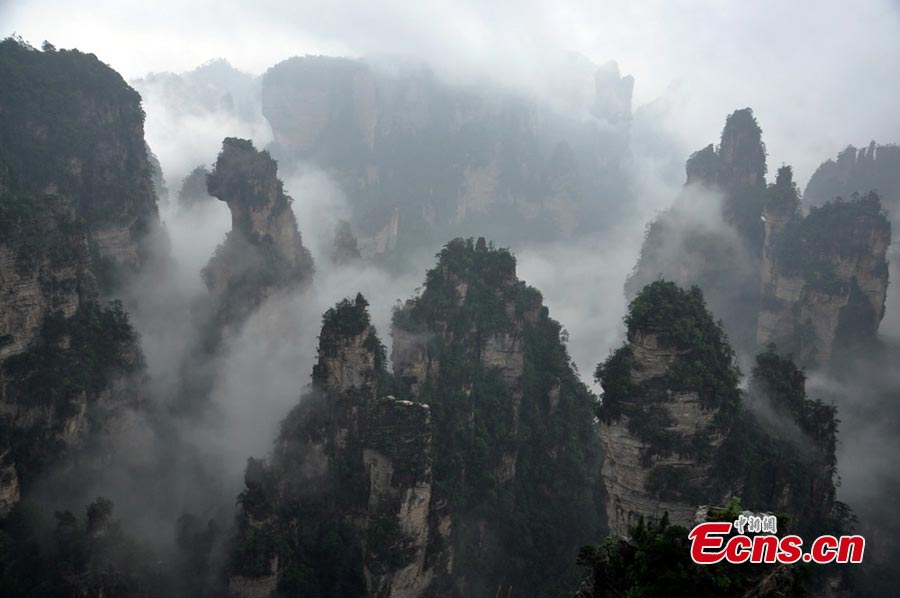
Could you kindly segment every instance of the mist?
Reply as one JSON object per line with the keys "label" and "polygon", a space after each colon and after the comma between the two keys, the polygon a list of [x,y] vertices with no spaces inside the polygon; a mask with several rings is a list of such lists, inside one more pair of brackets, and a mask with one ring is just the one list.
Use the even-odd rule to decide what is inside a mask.
{"label": "mist", "polygon": [[[228,535],[249,458],[269,456],[283,420],[308,389],[325,310],[361,291],[378,334],[390,354],[392,309],[417,294],[446,239],[436,226],[401,256],[370,255],[342,265],[332,260],[336,229],[371,207],[347,198],[355,181],[303,154],[279,155],[274,130],[262,112],[261,87],[267,69],[293,56],[322,55],[358,58],[379,72],[404,73],[423,67],[448,89],[485,92],[485,114],[505,100],[526,100],[539,106],[523,129],[532,132],[557,117],[562,124],[540,142],[562,144],[569,127],[588,138],[624,133],[620,181],[603,181],[623,196],[598,192],[585,200],[597,221],[589,232],[512,241],[518,277],[541,292],[551,315],[567,333],[567,349],[583,382],[599,397],[593,369],[624,341],[629,279],[636,273],[649,223],[665,220],[662,246],[645,271],[687,285],[706,267],[716,269],[725,300],[707,302],[717,318],[744,292],[737,283],[758,274],[758,256],[750,256],[738,232],[722,218],[722,192],[685,183],[684,160],[719,136],[725,114],[750,105],[763,128],[770,182],[779,164],[791,164],[801,189],[819,163],[858,139],[900,142],[900,34],[900,4],[895,0],[736,3],[722,2],[570,2],[529,1],[524,5],[486,6],[480,2],[388,3],[261,0],[249,8],[238,2],[139,2],[36,0],[0,3],[0,33],[97,54],[141,94],[146,144],[158,158],[169,194],[161,198],[154,266],[129,279],[119,293],[138,332],[146,363],[146,379],[133,381],[145,393],[126,434],[112,435],[102,449],[104,468],[88,487],[77,486],[79,469],[58,468],[43,476],[34,493],[53,509],[80,509],[97,495],[110,496],[126,529],[165,555],[174,551],[176,519],[186,513],[218,522]],[[304,243],[316,265],[311,284],[274,292],[241,323],[225,328],[214,352],[201,353],[214,308],[201,274],[233,225],[227,205],[213,197],[184,206],[177,200],[183,179],[197,167],[213,165],[226,137],[250,139],[258,150],[272,149]],[[900,286],[889,286],[878,346],[864,348],[839,370],[809,372],[807,395],[839,406],[839,498],[858,511],[864,530],[896,553],[898,544],[872,522],[900,531],[891,495],[900,485],[893,456],[900,447],[895,403],[900,381],[893,358],[900,354]],[[591,102],[614,103],[622,98],[596,85],[597,72],[634,77],[634,96],[621,123],[597,114]],[[808,439],[767,404],[747,402],[759,421],[807,451]],[[698,265],[682,260],[697,237],[725,250]],[[503,233],[475,218],[459,227],[504,246]],[[210,380],[197,411],[186,413],[182,404],[194,380]],[[746,381],[754,359],[749,347],[739,346],[737,357]],[[896,240],[889,253],[893,281],[900,275]],[[423,197],[419,212],[433,208]]]}
{"label": "mist", "polygon": [[793,163],[798,180],[804,182],[824,156],[834,155],[852,139],[896,138],[900,121],[891,99],[900,95],[900,39],[894,34],[900,19],[900,7],[895,0],[868,0],[850,5],[836,1],[780,3],[773,0],[749,5],[720,2],[654,2],[638,6],[625,1],[556,3],[533,1],[524,6],[487,7],[475,2],[376,5],[354,1],[293,3],[269,0],[248,7],[236,2],[153,3],[94,1],[88,6],[68,0],[42,0],[25,3],[6,2],[0,10],[3,35],[16,32],[37,45],[45,38],[62,47],[79,47],[95,52],[130,80],[154,72],[186,72],[211,59],[226,58],[239,69],[255,75],[290,55],[319,54],[354,56],[414,56],[453,79],[489,80],[520,88],[543,87],[565,53],[577,53],[598,64],[616,59],[622,71],[636,76],[636,105],[673,95],[686,96],[675,118],[689,147],[700,148],[726,112],[738,106],[753,106],[765,129],[771,164]]}

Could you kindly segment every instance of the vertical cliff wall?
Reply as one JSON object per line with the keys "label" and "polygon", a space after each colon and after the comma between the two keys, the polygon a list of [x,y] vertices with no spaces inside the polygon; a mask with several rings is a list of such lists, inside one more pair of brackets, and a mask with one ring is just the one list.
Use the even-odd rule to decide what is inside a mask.
{"label": "vertical cliff wall", "polygon": [[[766,210],[766,243],[762,274],[763,298],[757,325],[757,339],[760,344],[774,342],[785,350],[793,352],[804,365],[829,365],[834,351],[849,350],[874,341],[884,313],[888,281],[887,251],[891,240],[890,223],[882,210],[879,198],[873,193],[845,201],[837,200],[812,209],[805,217],[778,202],[777,197]],[[783,189],[789,196],[797,197],[788,170],[783,168],[773,190]]]}
{"label": "vertical cliff wall", "polygon": [[660,522],[665,513],[670,524],[691,527],[700,505],[726,504],[731,496],[739,496],[749,508],[789,513],[794,529],[833,531],[836,424],[834,408],[806,398],[804,375],[791,360],[770,349],[757,356],[747,397],[738,388],[740,373],[734,364],[734,354],[720,326],[713,319],[697,286],[686,292],[670,282],[658,281],[646,286],[630,305],[626,320],[629,341],[598,366],[596,375],[604,390],[600,410],[600,432],[605,452],[603,478],[607,492],[607,512],[611,533],[629,538],[640,521]]}
{"label": "vertical cliff wall", "polygon": [[7,511],[43,472],[123,423],[127,413],[141,404],[140,385],[131,378],[140,375],[143,364],[137,338],[120,304],[100,305],[101,289],[112,290],[122,273],[141,267],[149,256],[149,235],[158,222],[150,169],[143,138],[143,116],[138,95],[116,73],[93,56],[74,51],[38,51],[10,38],[0,42],[0,173],[0,429],[0,468],[0,511]]}
{"label": "vertical cliff wall", "polygon": [[144,114],[141,108],[140,97],[118,74],[91,54],[70,50],[37,51],[9,39],[0,43],[0,75],[5,83],[0,94],[0,155],[17,190],[37,196],[54,195],[64,198],[84,223],[97,260],[112,265],[136,267],[147,259],[146,237],[159,222],[150,164],[143,135]]}
{"label": "vertical cliff wall", "polygon": [[437,266],[428,272],[423,292],[394,313],[392,363],[400,392],[430,406],[433,425],[433,477],[432,510],[437,526],[431,553],[441,572],[437,586],[439,595],[482,595],[528,587],[537,594],[550,583],[568,584],[572,551],[598,529],[598,512],[594,494],[599,455],[592,413],[594,399],[578,379],[561,341],[561,326],[549,317],[539,292],[516,279],[515,260],[507,251],[495,249],[483,241],[456,239],[440,252]]}
{"label": "vertical cliff wall", "polygon": [[284,193],[282,181],[277,177],[277,165],[267,152],[257,150],[250,141],[226,137],[214,168],[207,178],[208,193],[226,203],[232,215],[232,228],[223,244],[219,246],[203,273],[220,324],[240,323],[274,291],[310,283],[313,272],[313,263],[309,251],[304,247],[294,214],[290,207],[291,199]]}
{"label": "vertical cliff wall", "polygon": [[643,289],[631,304],[627,318],[628,342],[597,367],[596,376],[605,388],[600,409],[600,432],[606,454],[602,473],[607,492],[607,516],[611,532],[626,538],[641,517],[658,521],[666,511],[672,524],[687,525],[693,521],[698,504],[720,504],[729,497],[731,487],[714,483],[717,455],[733,424],[739,405],[738,372],[734,364],[734,355],[723,332],[706,309],[702,294],[696,287],[684,292],[673,283],[658,281]]}

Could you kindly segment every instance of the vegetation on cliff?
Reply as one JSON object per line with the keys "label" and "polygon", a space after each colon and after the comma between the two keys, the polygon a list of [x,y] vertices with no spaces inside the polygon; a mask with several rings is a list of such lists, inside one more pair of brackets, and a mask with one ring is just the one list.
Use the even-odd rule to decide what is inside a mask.
{"label": "vegetation on cliff", "polygon": [[[362,533],[347,514],[366,512],[370,481],[361,456],[368,428],[377,425],[377,398],[387,393],[391,376],[385,369],[384,348],[370,324],[367,300],[359,293],[354,299],[344,299],[323,314],[318,363],[313,367],[312,386],[283,421],[272,460],[268,463],[250,458],[245,474],[245,488],[238,498],[241,509],[237,519],[237,534],[231,546],[228,572],[254,579],[277,574],[278,591],[284,596],[356,597],[366,593],[363,565],[364,553],[392,564],[409,557],[402,549],[403,538],[390,514],[372,514]],[[363,354],[370,355],[374,371],[362,373],[360,386],[347,384],[347,388],[333,388],[324,372],[329,367],[358,367],[367,361]],[[367,335],[357,356],[336,352],[337,347],[347,349],[359,335]],[[396,471],[414,467],[413,461],[396,463]],[[349,361],[330,365],[335,359]]]}
{"label": "vegetation on cliff", "polygon": [[[878,144],[873,140],[868,146],[858,149],[851,145],[840,152],[835,159],[830,159],[821,164],[812,175],[804,191],[804,201],[813,206],[823,205],[839,197],[850,197],[855,193],[864,194],[875,189],[883,199],[885,206],[892,214],[897,215],[900,208],[900,147],[896,143]],[[898,223],[894,216],[894,223]]]}
{"label": "vegetation on cliff", "polygon": [[[100,496],[85,508],[83,518],[67,510],[44,514],[32,504],[20,502],[6,518],[0,520],[0,587],[8,598],[21,598],[99,595],[110,596],[172,596],[179,590],[185,590],[186,580],[197,572],[186,569],[177,571],[181,578],[163,576],[157,555],[136,542],[123,531],[119,521],[113,518],[114,504],[109,500]],[[179,564],[188,562],[185,554],[178,553]]]}
{"label": "vegetation on cliff", "polygon": [[[598,546],[588,545],[581,548],[578,561],[580,565],[589,569],[588,581],[576,598],[601,598],[607,596],[625,596],[636,598],[656,598],[710,596],[742,596],[759,589],[764,580],[771,590],[764,595],[805,595],[802,583],[807,575],[798,567],[789,570],[780,565],[756,565],[748,563],[736,566],[723,562],[712,565],[699,565],[691,561],[687,527],[669,524],[668,515],[664,514],[659,521],[645,522],[643,518],[629,532],[629,541],[613,535],[608,537]],[[730,504],[720,509],[710,509],[707,520],[733,522],[743,510],[740,499],[733,498]]]}
{"label": "vegetation on cliff", "polygon": [[807,398],[805,387],[806,376],[795,364],[791,357],[778,352],[773,344],[764,351],[757,355],[745,402],[746,408],[740,426],[735,426],[725,443],[717,465],[717,475],[724,481],[740,482],[744,499],[758,509],[781,512],[794,522],[794,528],[807,533],[836,533],[846,529],[852,517],[845,504],[835,502],[837,426],[839,422],[836,407]]}
{"label": "vegetation on cliff", "polygon": [[[742,488],[743,497],[756,508],[786,512],[806,530],[824,531],[841,525],[846,512],[840,505],[833,516],[837,422],[835,408],[806,398],[805,377],[790,358],[778,353],[772,345],[757,357],[746,398],[739,389],[740,373],[734,363],[734,356],[720,325],[714,322],[697,287],[685,290],[672,283],[660,280],[646,287],[631,304],[626,319],[629,340],[635,341],[644,335],[655,334],[657,347],[663,347],[671,360],[666,370],[656,377],[636,382],[636,377],[647,364],[635,362],[636,348],[626,344],[598,366],[595,374],[604,390],[598,416],[608,422],[627,416],[629,432],[642,441],[643,467],[652,468],[648,485],[661,498],[697,504],[715,499],[723,487]],[[697,391],[705,410],[713,410],[713,428],[689,438],[676,429],[671,413],[661,406],[679,399],[672,391]],[[690,458],[696,464],[706,464],[710,473],[700,485],[683,477],[684,470],[656,463],[656,457],[673,454]],[[812,447],[798,445],[798,437]],[[713,446],[712,437],[717,436],[720,440]]]}
{"label": "vegetation on cliff", "polygon": [[116,72],[92,55],[73,50],[57,50],[49,46],[42,52],[15,38],[0,40],[0,104],[5,108],[0,115],[0,163],[7,165],[10,185],[25,192],[41,193],[51,181],[71,202],[90,227],[110,223],[131,226],[136,234],[146,231],[158,217],[148,156],[142,133],[144,116],[140,97]]}
{"label": "vegetation on cliff", "polygon": [[[496,249],[481,239],[454,239],[440,251],[437,265],[427,273],[424,291],[394,313],[394,328],[427,336],[429,357],[440,364],[438,373],[424,381],[411,398],[431,406],[434,434],[432,453],[435,490],[449,499],[458,520],[483,520],[498,538],[500,553],[475,559],[474,538],[457,537],[459,556],[470,571],[466,576],[482,576],[520,587],[531,587],[534,595],[550,595],[564,585],[578,539],[588,537],[597,525],[597,509],[593,495],[597,478],[597,441],[593,423],[594,397],[579,380],[561,338],[563,330],[542,305],[539,292],[516,279],[514,258],[506,249]],[[489,344],[497,339],[509,342],[522,337],[522,384],[510,379],[517,366],[492,367],[482,360]]]}
{"label": "vegetation on cliff", "polygon": [[[780,237],[780,241],[777,247],[777,262],[785,274],[801,276],[811,285],[824,290],[844,283],[838,276],[834,268],[835,260],[841,258],[854,258],[864,256],[871,252],[871,238],[867,231],[874,230],[890,235],[890,224],[882,208],[879,196],[873,191],[861,196],[854,194],[848,202],[840,198],[820,206],[813,206],[805,218],[796,218],[789,221]],[[883,260],[884,276],[887,272],[887,261]]]}
{"label": "vegetation on cliff", "polygon": [[61,440],[62,428],[70,417],[77,416],[85,403],[88,420],[101,415],[95,412],[93,403],[115,378],[139,374],[144,366],[137,336],[120,302],[113,302],[106,306],[89,301],[81,305],[74,316],[67,318],[61,313],[52,314],[45,319],[38,337],[29,349],[6,359],[2,365],[3,376],[9,381],[6,390],[7,399],[25,409],[46,409],[58,416],[50,420],[57,422],[48,428],[38,425],[22,428],[7,428],[1,432],[11,443],[19,477],[26,487],[38,474],[58,458],[65,448]]}
{"label": "vegetation on cliff", "polygon": [[[659,343],[673,348],[678,354],[659,383],[672,390],[698,390],[706,407],[717,409],[724,416],[733,415],[739,406],[740,396],[738,388],[740,372],[735,363],[735,356],[720,322],[715,321],[707,307],[701,290],[696,285],[686,290],[672,282],[659,280],[645,287],[630,304],[625,320],[629,340],[640,334],[655,334]],[[636,389],[631,380],[632,356],[627,344],[615,352],[595,369],[595,377],[605,390],[597,414],[604,419],[614,419],[622,414],[640,418],[641,405],[634,401]]]}

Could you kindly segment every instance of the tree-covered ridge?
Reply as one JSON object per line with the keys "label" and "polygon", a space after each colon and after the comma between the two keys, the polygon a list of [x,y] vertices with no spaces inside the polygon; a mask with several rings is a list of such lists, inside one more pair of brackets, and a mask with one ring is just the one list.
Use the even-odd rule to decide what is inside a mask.
{"label": "tree-covered ridge", "polygon": [[896,216],[900,207],[900,146],[895,143],[879,144],[872,140],[868,147],[858,148],[851,145],[840,152],[835,159],[830,159],[822,163],[811,177],[804,191],[804,201],[811,205],[822,205],[838,197],[849,197],[856,193],[863,194],[874,189],[880,196],[887,210]]}
{"label": "tree-covered ridge", "polygon": [[394,322],[401,327],[413,329],[438,321],[443,321],[455,331],[461,334],[476,326],[479,333],[483,334],[509,328],[512,323],[506,311],[506,304],[511,301],[516,301],[519,308],[523,308],[529,300],[539,297],[537,291],[515,280],[515,259],[507,249],[500,248],[496,249],[480,238],[476,244],[475,239],[458,239],[451,240],[437,255],[438,264],[427,272],[424,288],[420,296],[407,302],[405,306],[394,313]]}
{"label": "tree-covered ridge", "polygon": [[137,233],[149,226],[156,217],[156,205],[147,153],[142,134],[144,116],[139,95],[112,69],[98,60],[96,56],[73,50],[57,50],[48,44],[41,52],[14,38],[8,38],[0,42],[0,103],[4,108],[0,115],[0,164],[5,165],[0,185],[32,193],[42,193],[48,185],[57,187],[60,193],[72,199],[79,214],[90,224],[131,222],[137,216]]}
{"label": "tree-covered ridge", "polygon": [[[460,519],[484,520],[500,540],[502,557],[476,559],[471,538],[458,537],[457,553],[467,569],[519,587],[532,586],[535,595],[542,595],[561,579],[571,579],[571,556],[577,538],[588,537],[598,522],[593,493],[597,477],[597,441],[593,421],[594,397],[578,378],[561,338],[561,325],[550,317],[537,291],[515,278],[515,259],[506,249],[495,249],[483,240],[457,239],[448,243],[438,255],[438,265],[427,273],[424,291],[394,314],[395,342],[397,329],[426,336],[428,357],[439,364],[438,371],[423,382],[413,398],[431,407],[433,431],[433,471],[436,493],[447,498]],[[485,363],[485,356],[495,339],[503,339],[509,352],[522,351],[522,362],[510,361],[499,367]],[[515,377],[521,366],[521,380]]]}
{"label": "tree-covered ridge", "polygon": [[786,273],[804,276],[809,283],[821,285],[837,281],[832,262],[837,258],[849,258],[865,256],[870,250],[870,233],[874,230],[890,235],[890,225],[877,193],[869,192],[862,196],[854,194],[849,201],[838,198],[821,206],[813,206],[806,217],[793,219],[786,225],[777,248],[777,261]]}

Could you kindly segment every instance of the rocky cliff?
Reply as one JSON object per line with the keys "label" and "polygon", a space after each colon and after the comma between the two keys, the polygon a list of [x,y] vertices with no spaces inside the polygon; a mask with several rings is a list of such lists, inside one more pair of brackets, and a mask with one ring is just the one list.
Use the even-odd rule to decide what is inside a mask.
{"label": "rocky cliff", "polygon": [[0,91],[0,158],[19,191],[37,196],[55,195],[64,199],[84,223],[97,267],[111,269],[119,266],[138,267],[149,258],[148,234],[158,225],[156,198],[152,180],[153,172],[143,135],[144,116],[139,95],[114,71],[92,55],[72,50],[56,50],[49,46],[42,53],[11,39],[0,42],[0,75],[5,83]]}
{"label": "rocky cliff", "polygon": [[644,289],[631,304],[627,318],[628,342],[597,367],[596,376],[604,388],[600,414],[600,429],[605,455],[602,473],[607,492],[607,514],[610,532],[625,537],[641,518],[659,520],[666,511],[672,524],[686,525],[693,521],[697,505],[707,503],[719,504],[728,499],[730,488],[715,484],[713,468],[723,442],[730,431],[739,402],[738,372],[733,362],[734,355],[721,330],[708,312],[699,289],[683,291],[671,282],[655,282]]}
{"label": "rocky cliff", "polygon": [[891,228],[877,195],[855,196],[849,201],[836,200],[812,209],[804,218],[797,210],[798,198],[789,167],[783,167],[771,189],[772,199],[765,211],[765,247],[762,268],[763,299],[757,322],[757,340],[762,345],[773,341],[784,349],[793,352],[803,365],[829,365],[834,351],[849,350],[874,341],[884,313],[888,281],[888,265],[886,256],[891,240]]}
{"label": "rocky cliff", "polygon": [[503,239],[545,239],[603,226],[613,212],[622,209],[626,184],[625,167],[633,78],[621,76],[614,64],[584,74],[583,87],[590,90],[583,106],[567,111],[555,110],[546,102],[507,91],[448,84],[426,68],[382,68],[370,62],[320,56],[294,57],[272,67],[263,77],[262,108],[276,138],[271,151],[285,168],[304,160],[318,164],[336,179],[353,209],[353,225],[366,255],[419,248],[427,239],[475,234],[488,228]]}
{"label": "rocky cliff", "polygon": [[794,353],[804,366],[829,366],[834,349],[850,348],[874,339],[883,314],[888,278],[886,255],[890,242],[890,227],[874,195],[816,207],[805,218],[800,211],[800,197],[789,166],[781,166],[773,183],[766,185],[765,149],[759,127],[749,109],[735,111],[727,120],[718,149],[711,145],[693,154],[686,163],[687,183],[672,207],[649,225],[638,263],[626,283],[626,294],[631,298],[660,275],[683,285],[698,285],[703,291],[713,313],[723,321],[730,338],[743,354],[751,354],[771,341]]}
{"label": "rocky cliff", "polygon": [[120,304],[101,306],[100,288],[111,289],[119,274],[141,266],[148,255],[148,234],[157,222],[156,203],[143,136],[143,117],[138,96],[117,74],[92,56],[75,51],[58,51],[47,45],[42,53],[10,38],[0,43],[0,76],[5,81],[0,93],[0,315],[0,456],[0,511],[5,513],[42,472],[97,440],[101,432],[117,429],[141,400],[140,385],[130,383],[143,366],[138,340]]}
{"label": "rocky cliff", "polygon": [[330,257],[333,264],[338,265],[357,264],[362,259],[358,244],[357,238],[353,235],[350,224],[345,220],[340,220],[336,226],[332,252]]}
{"label": "rocky cliff", "polygon": [[286,420],[269,463],[252,462],[248,468],[230,584],[234,596],[265,596],[277,591],[298,595],[318,592],[393,597],[484,595],[524,588],[537,593],[578,583],[573,561],[579,545],[598,532],[595,478],[599,449],[593,422],[594,399],[576,376],[560,338],[561,327],[549,317],[538,292],[517,280],[513,256],[479,241],[457,239],[444,247],[421,295],[408,301],[393,317],[393,376],[384,371],[384,350],[369,323],[364,299],[346,300],[325,314],[312,388]]}
{"label": "rocky cliff", "polygon": [[738,387],[740,373],[734,365],[734,354],[720,326],[715,323],[697,287],[685,292],[670,282],[658,281],[646,287],[630,305],[627,317],[628,342],[597,367],[596,375],[604,390],[600,411],[600,432],[606,454],[602,474],[607,491],[607,511],[611,533],[627,539],[642,520],[659,522],[665,513],[673,525],[691,527],[700,504],[725,504],[731,496],[739,496],[752,508],[788,513],[795,528],[820,532],[833,528],[836,425],[834,408],[806,398],[804,375],[791,360],[776,353],[773,346],[757,357],[746,400]]}
{"label": "rocky cliff", "polygon": [[246,477],[247,487],[240,500],[242,506],[229,590],[233,596],[307,595],[421,596],[433,579],[425,559],[431,527],[429,520],[432,488],[430,407],[386,395],[388,375],[384,369],[385,351],[370,324],[365,301],[359,294],[354,301],[345,300],[324,315],[318,358],[312,377],[312,388],[285,420],[269,463],[251,460]]}
{"label": "rocky cliff", "polygon": [[592,418],[593,397],[577,378],[560,338],[561,326],[550,318],[539,293],[516,278],[514,257],[479,241],[457,239],[442,249],[437,266],[428,273],[423,293],[394,314],[392,361],[400,392],[431,407],[433,430],[433,477],[432,510],[437,531],[429,551],[438,570],[437,595],[482,595],[528,587],[537,594],[551,583],[568,584],[573,550],[597,528],[597,508],[594,498],[598,449]]}
{"label": "rocky cliff", "polygon": [[311,280],[313,269],[312,257],[303,244],[294,214],[290,206],[291,199],[284,193],[282,181],[277,177],[277,165],[266,151],[258,151],[250,141],[226,137],[214,168],[207,178],[208,193],[227,204],[232,216],[232,229],[203,272],[220,323],[238,323],[276,290],[304,284]]}
{"label": "rocky cliff", "polygon": [[138,340],[120,303],[105,307],[101,305],[89,251],[87,233],[64,199],[51,195],[39,199],[6,190],[0,210],[0,297],[0,429],[0,468],[0,514],[5,514],[37,477],[60,460],[97,441],[101,434],[118,431],[125,426],[131,412],[142,405],[140,378],[143,362]]}

